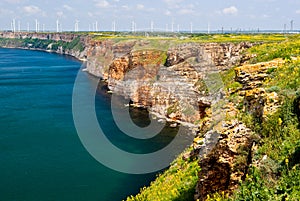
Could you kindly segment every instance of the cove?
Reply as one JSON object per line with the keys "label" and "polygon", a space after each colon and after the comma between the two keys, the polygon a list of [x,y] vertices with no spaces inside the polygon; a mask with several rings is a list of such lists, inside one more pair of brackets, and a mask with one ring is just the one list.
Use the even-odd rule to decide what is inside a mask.
{"label": "cove", "polygon": [[[157,173],[138,175],[125,174],[114,171],[102,165],[92,158],[82,145],[77,135],[72,116],[72,92],[75,78],[82,63],[71,57],[44,52],[15,49],[0,49],[0,188],[0,201],[14,201],[66,200],[113,201],[125,199],[128,195],[138,193],[140,188],[150,183]],[[148,142],[133,140],[121,133],[114,123],[110,110],[110,95],[106,93],[105,83],[100,83],[95,98],[96,108],[99,124],[103,127],[108,138],[117,146],[129,151],[137,153],[144,153],[159,149],[169,143],[176,134],[177,130],[167,126],[159,135]],[[131,108],[131,117],[138,126],[146,126],[149,122],[147,111]],[[98,82],[98,79],[85,73],[86,82]]]}

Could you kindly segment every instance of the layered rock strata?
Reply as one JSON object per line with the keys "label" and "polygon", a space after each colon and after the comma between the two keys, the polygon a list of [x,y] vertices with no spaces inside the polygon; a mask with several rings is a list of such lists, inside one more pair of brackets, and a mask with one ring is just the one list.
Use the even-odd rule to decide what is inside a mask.
{"label": "layered rock strata", "polygon": [[276,59],[268,62],[263,62],[255,64],[249,65],[244,65],[235,69],[236,77],[236,81],[242,84],[243,88],[239,91],[240,96],[244,97],[244,106],[243,110],[252,114],[259,118],[264,118],[266,115],[271,114],[276,111],[280,104],[279,95],[275,92],[268,92],[263,88],[261,87],[263,83],[272,71],[284,64],[284,60],[280,59]]}
{"label": "layered rock strata", "polygon": [[110,90],[126,97],[132,101],[134,105],[148,108],[157,115],[164,116],[174,121],[182,121],[192,123],[204,116],[205,108],[209,107],[211,102],[207,92],[207,82],[204,81],[210,73],[216,72],[227,69],[243,59],[242,52],[253,45],[252,43],[241,43],[237,44],[229,43],[224,44],[212,43],[201,44],[199,43],[190,43],[178,44],[164,41],[156,42],[144,40],[139,41],[133,40],[115,43],[111,40],[103,41],[90,41],[90,47],[88,51],[88,57],[89,62],[87,68],[88,72],[107,80]]}

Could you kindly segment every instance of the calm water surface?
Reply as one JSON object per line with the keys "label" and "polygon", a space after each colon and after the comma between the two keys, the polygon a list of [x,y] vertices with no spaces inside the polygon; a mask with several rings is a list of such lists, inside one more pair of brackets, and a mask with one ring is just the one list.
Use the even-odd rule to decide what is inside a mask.
{"label": "calm water surface", "polygon": [[[43,52],[13,49],[0,49],[0,201],[32,201],[59,200],[116,201],[125,199],[127,195],[137,193],[140,187],[147,185],[154,179],[156,173],[144,175],[132,175],[120,173],[109,169],[94,160],[83,147],[77,135],[72,118],[72,93],[74,81],[79,69],[82,64],[73,58]],[[110,96],[105,93],[104,85],[99,85],[98,93],[95,97],[98,118],[108,138],[119,147],[139,153],[153,151],[166,145],[176,133],[176,129],[166,128],[161,135],[155,138],[149,144],[142,141],[130,139],[119,131],[113,121],[110,111]],[[145,111],[133,109],[131,115],[136,123],[143,126],[150,122]],[[86,82],[96,82],[95,78],[86,74]]]}

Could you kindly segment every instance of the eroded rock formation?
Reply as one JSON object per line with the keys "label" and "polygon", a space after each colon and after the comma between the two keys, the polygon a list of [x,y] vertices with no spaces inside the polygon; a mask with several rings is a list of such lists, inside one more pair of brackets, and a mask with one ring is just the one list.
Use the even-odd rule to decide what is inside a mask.
{"label": "eroded rock formation", "polygon": [[281,59],[276,59],[268,62],[263,62],[255,64],[249,65],[244,65],[235,69],[236,76],[236,80],[242,84],[242,90],[238,93],[244,97],[244,108],[243,108],[245,112],[249,112],[259,118],[262,118],[269,114],[275,112],[280,105],[279,95],[275,92],[268,92],[263,88],[261,88],[264,80],[268,77],[270,72],[282,65],[285,62]]}
{"label": "eroded rock formation", "polygon": [[[222,121],[219,126],[217,126],[206,134],[206,143],[202,145],[205,150],[202,154],[199,163],[201,170],[199,173],[199,181],[196,189],[197,191],[195,198],[201,200],[206,200],[207,195],[217,192],[224,192],[225,194],[229,194],[238,187],[239,184],[245,176],[250,163],[251,163],[251,150],[254,139],[254,133],[242,123],[236,120],[232,120],[230,121]],[[218,139],[216,142],[209,145],[210,141],[208,138],[213,135],[212,139]]]}
{"label": "eroded rock formation", "polygon": [[156,42],[144,40],[130,40],[116,43],[111,40],[105,40],[103,41],[90,41],[90,47],[88,51],[88,62],[87,70],[93,74],[107,80],[110,90],[126,97],[132,101],[134,105],[142,107],[148,107],[152,112],[170,119],[192,123],[204,116],[203,112],[205,108],[210,106],[210,100],[205,91],[207,89],[204,82],[200,88],[199,83],[203,82],[208,73],[227,69],[243,59],[242,52],[255,44],[249,43],[241,43],[237,44],[229,43],[224,44],[212,43],[189,43],[179,44],[164,41]]}

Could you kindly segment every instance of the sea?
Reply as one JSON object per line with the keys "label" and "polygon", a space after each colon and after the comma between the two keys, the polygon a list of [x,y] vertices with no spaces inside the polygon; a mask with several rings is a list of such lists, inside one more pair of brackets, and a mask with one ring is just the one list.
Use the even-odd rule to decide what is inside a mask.
{"label": "sea", "polygon": [[[93,158],[83,146],[78,136],[74,123],[72,111],[72,96],[75,79],[84,64],[73,57],[40,51],[0,48],[0,201],[121,201],[129,195],[138,193],[141,188],[150,184],[159,172],[144,174],[127,174],[110,169]],[[89,83],[98,83],[97,93],[95,95],[95,107],[99,123],[108,139],[118,147],[137,153],[146,153],[166,146],[174,137],[178,130],[167,126],[162,130],[160,135],[147,142],[139,140],[133,140],[120,131],[115,123],[111,113],[111,94],[107,93],[106,84],[88,73],[83,73],[83,79],[86,83],[83,87],[89,88]],[[130,107],[130,116],[135,124],[142,127],[147,126],[150,122],[148,111]]]}

